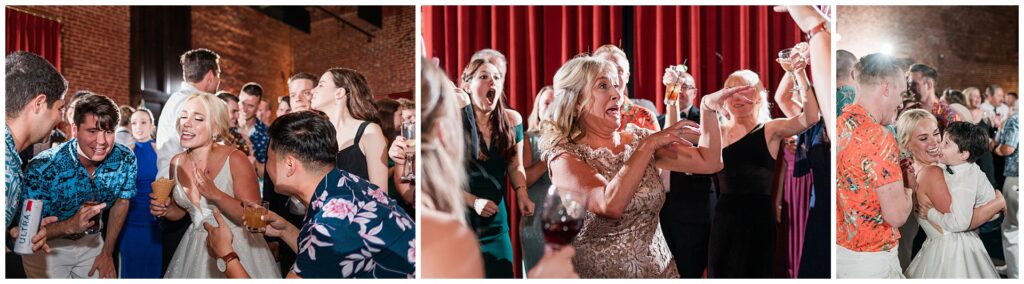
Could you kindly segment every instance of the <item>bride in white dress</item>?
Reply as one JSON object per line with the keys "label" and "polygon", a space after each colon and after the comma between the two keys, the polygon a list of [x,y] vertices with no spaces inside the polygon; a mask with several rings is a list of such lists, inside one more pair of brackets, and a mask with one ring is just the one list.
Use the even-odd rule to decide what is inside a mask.
{"label": "bride in white dress", "polygon": [[224,274],[216,267],[217,259],[221,257],[211,255],[206,244],[207,233],[202,226],[206,222],[219,226],[212,216],[212,208],[218,208],[226,218],[227,224],[235,237],[232,244],[240,262],[253,278],[281,278],[280,270],[262,235],[251,233],[241,226],[242,214],[241,201],[256,201],[260,200],[255,172],[245,154],[229,146],[221,145],[214,141],[231,135],[226,135],[228,118],[226,107],[215,96],[204,94],[189,96],[181,108],[178,123],[182,146],[188,150],[175,156],[171,163],[171,177],[175,182],[171,200],[164,204],[152,203],[151,210],[154,215],[176,220],[184,218],[186,212],[192,221],[176,250],[166,273],[165,278],[225,278]]}
{"label": "bride in white dress", "polygon": [[[955,166],[932,165],[922,171],[921,180],[935,178],[939,188],[925,189],[918,196],[921,203],[918,210],[927,216],[916,216],[919,224],[928,237],[919,252],[911,262],[906,272],[907,278],[1000,278],[995,267],[978,235],[976,228],[988,220],[995,218],[1004,205],[1001,195],[997,194],[977,164],[960,159],[965,157],[958,155],[958,146],[950,141],[947,134],[940,146],[942,153],[941,161]],[[930,199],[943,190],[937,172],[941,172],[951,200],[946,214],[930,206]]]}

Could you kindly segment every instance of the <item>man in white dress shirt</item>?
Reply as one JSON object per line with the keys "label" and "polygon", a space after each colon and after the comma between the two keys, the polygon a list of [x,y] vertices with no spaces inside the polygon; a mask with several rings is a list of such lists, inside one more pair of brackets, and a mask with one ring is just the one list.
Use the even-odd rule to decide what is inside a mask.
{"label": "man in white dress shirt", "polygon": [[183,71],[183,81],[179,90],[170,96],[161,111],[157,126],[157,137],[156,135],[158,177],[169,177],[169,167],[170,159],[175,155],[183,151],[179,139],[179,134],[175,126],[176,124],[179,107],[188,96],[199,92],[212,94],[216,92],[220,83],[219,55],[212,51],[204,48],[200,48],[185,52],[180,58]]}
{"label": "man in white dress shirt", "polygon": [[986,113],[993,114],[994,118],[994,127],[1001,129],[1005,120],[1009,115],[1010,110],[1008,106],[1003,103],[1004,97],[1004,91],[999,85],[991,84],[985,90],[986,101],[979,107]]}

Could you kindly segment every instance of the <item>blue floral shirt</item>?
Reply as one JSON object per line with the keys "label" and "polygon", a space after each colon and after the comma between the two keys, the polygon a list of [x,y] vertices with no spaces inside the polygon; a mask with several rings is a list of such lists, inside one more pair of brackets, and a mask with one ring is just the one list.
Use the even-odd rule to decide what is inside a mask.
{"label": "blue floral shirt", "polygon": [[335,168],[317,186],[304,219],[298,239],[298,253],[291,271],[304,278],[415,278],[415,225],[413,219],[382,189],[355,175]]}
{"label": "blue floral shirt", "polygon": [[65,220],[73,216],[80,209],[84,202],[92,200],[107,204],[108,209],[116,199],[130,199],[136,195],[136,178],[138,171],[136,158],[133,152],[123,145],[116,144],[111,152],[95,171],[92,179],[78,159],[78,139],[73,139],[57,147],[44,151],[30,161],[25,174],[26,198],[44,199],[43,216],[57,216],[59,220]]}
{"label": "blue floral shirt", "polygon": [[256,160],[260,163],[266,163],[268,158],[267,154],[268,152],[269,141],[268,126],[258,119],[256,119],[254,130],[250,133],[249,138],[253,145],[253,149],[252,150]]}
{"label": "blue floral shirt", "polygon": [[20,200],[20,196],[23,185],[23,174],[21,169],[23,162],[17,152],[15,146],[13,136],[11,135],[9,127],[5,123],[5,138],[6,144],[5,155],[5,176],[6,216],[5,214],[6,223],[5,228],[10,227],[13,219],[19,210]]}
{"label": "blue floral shirt", "polygon": [[998,139],[998,144],[1002,144],[1010,146],[1015,149],[1013,153],[1006,157],[1006,162],[1004,170],[1004,175],[1008,177],[1018,177],[1018,158],[1020,150],[1018,149],[1019,130],[1018,113],[1014,112],[1005,122],[1001,133]]}

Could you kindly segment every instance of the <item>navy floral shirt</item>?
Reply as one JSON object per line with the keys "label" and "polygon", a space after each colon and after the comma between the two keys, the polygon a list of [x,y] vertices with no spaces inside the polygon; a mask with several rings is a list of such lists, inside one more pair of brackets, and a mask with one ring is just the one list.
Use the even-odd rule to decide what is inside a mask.
{"label": "navy floral shirt", "polygon": [[1019,130],[1018,113],[1014,112],[1004,123],[1002,132],[997,140],[997,143],[1010,146],[1015,149],[1011,155],[1007,156],[1004,171],[1004,175],[1008,177],[1018,177],[1018,166],[1019,148],[1018,150]]}
{"label": "navy floral shirt", "polygon": [[291,271],[304,278],[415,278],[415,225],[413,219],[382,189],[355,175],[335,168],[318,185],[304,219],[298,239],[298,253]]}
{"label": "navy floral shirt", "polygon": [[254,147],[252,149],[255,159],[260,163],[266,164],[268,158],[267,154],[268,152],[269,140],[268,129],[267,125],[258,119],[256,119],[254,130],[250,133],[249,138]]}
{"label": "navy floral shirt", "polygon": [[74,139],[54,148],[48,149],[29,161],[28,167],[25,174],[26,198],[44,199],[43,216],[57,216],[59,220],[65,220],[72,217],[80,209],[84,202],[92,200],[107,204],[108,209],[116,199],[130,199],[136,195],[136,178],[138,171],[136,158],[133,152],[123,145],[116,144],[111,152],[95,171],[92,179],[78,159],[78,140]]}
{"label": "navy floral shirt", "polygon": [[20,196],[23,184],[22,166],[23,162],[17,152],[15,146],[14,140],[7,125],[5,125],[5,140],[6,144],[5,155],[5,189],[6,203],[5,214],[6,223],[5,228],[11,227],[13,217],[19,212]]}

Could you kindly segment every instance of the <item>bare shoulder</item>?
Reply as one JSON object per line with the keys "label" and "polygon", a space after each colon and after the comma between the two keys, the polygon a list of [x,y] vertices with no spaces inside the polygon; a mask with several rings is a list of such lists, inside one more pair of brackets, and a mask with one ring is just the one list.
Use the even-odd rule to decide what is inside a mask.
{"label": "bare shoulder", "polygon": [[364,135],[367,134],[382,134],[383,132],[382,128],[381,127],[378,123],[374,123],[370,122],[365,128],[364,131]]}
{"label": "bare shoulder", "polygon": [[[483,274],[482,261],[476,236],[466,225],[461,223],[455,217],[429,209],[421,211],[422,249],[421,257],[424,264],[422,273],[424,278],[481,278]],[[459,259],[463,261],[451,262],[450,259]]]}
{"label": "bare shoulder", "polygon": [[517,111],[510,109],[505,109],[504,112],[506,116],[506,118],[510,120],[514,126],[515,125],[522,124],[522,117]]}

